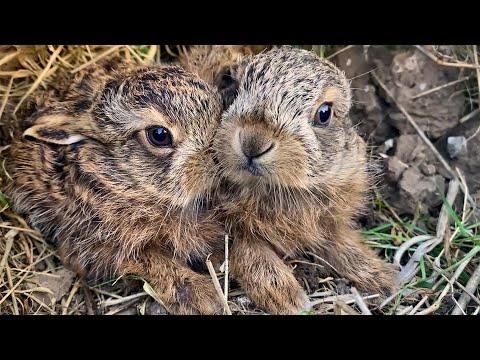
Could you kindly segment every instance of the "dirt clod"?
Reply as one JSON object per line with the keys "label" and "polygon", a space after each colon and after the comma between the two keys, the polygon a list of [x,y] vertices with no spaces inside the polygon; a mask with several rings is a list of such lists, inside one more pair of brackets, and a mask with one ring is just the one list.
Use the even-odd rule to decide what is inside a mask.
{"label": "dirt clod", "polygon": [[467,152],[467,141],[465,137],[463,136],[453,136],[447,138],[447,150],[449,155],[451,159],[456,159],[459,155],[468,153]]}
{"label": "dirt clod", "polygon": [[167,314],[166,310],[162,305],[155,301],[149,301],[146,306],[145,314],[148,315],[165,315]]}
{"label": "dirt clod", "polygon": [[45,288],[51,291],[51,294],[47,292],[41,292],[35,293],[35,296],[48,305],[53,304],[60,301],[60,299],[68,293],[71,287],[76,276],[75,273],[65,268],[61,268],[55,271],[48,274],[36,274],[32,280],[36,284],[31,287],[40,287]]}
{"label": "dirt clod", "polygon": [[[459,70],[455,68],[440,67],[435,64],[425,55],[415,48],[404,52],[400,52],[394,56],[390,64],[383,63],[378,59],[373,59],[379,68],[378,76],[393,94],[397,102],[408,110],[409,114],[415,117],[416,122],[429,137],[436,138],[442,136],[447,130],[456,126],[464,111],[464,97],[461,91],[462,87],[461,83],[446,87],[424,95],[422,93],[452,82],[459,79]],[[416,132],[397,109],[393,109],[389,116],[391,124],[403,134],[412,134]],[[385,97],[385,101],[391,101]]]}

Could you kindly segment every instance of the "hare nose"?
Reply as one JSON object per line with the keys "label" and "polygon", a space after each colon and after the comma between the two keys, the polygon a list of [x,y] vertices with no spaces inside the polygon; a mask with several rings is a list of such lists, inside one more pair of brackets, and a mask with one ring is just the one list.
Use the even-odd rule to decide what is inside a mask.
{"label": "hare nose", "polygon": [[270,140],[267,140],[256,134],[249,133],[243,132],[239,132],[239,138],[242,152],[247,159],[249,165],[252,163],[254,159],[258,159],[270,152],[274,147],[274,142]]}

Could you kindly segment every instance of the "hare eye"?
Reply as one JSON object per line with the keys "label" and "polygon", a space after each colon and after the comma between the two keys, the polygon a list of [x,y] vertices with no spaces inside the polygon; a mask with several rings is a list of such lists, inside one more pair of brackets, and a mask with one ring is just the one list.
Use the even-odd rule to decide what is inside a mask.
{"label": "hare eye", "polygon": [[314,120],[315,124],[321,125],[325,125],[328,124],[332,116],[332,103],[328,102],[325,102],[318,108],[315,114]]}
{"label": "hare eye", "polygon": [[159,126],[154,126],[156,127],[151,127],[146,130],[146,132],[147,138],[151,145],[155,146],[156,147],[168,147],[172,146],[172,137],[170,132],[165,127]]}

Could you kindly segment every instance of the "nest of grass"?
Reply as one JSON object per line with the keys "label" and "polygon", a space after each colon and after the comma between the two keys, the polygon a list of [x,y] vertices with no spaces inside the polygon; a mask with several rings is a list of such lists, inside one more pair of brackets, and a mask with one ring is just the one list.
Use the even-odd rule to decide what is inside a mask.
{"label": "nest of grass", "polygon": [[[62,265],[55,251],[36,230],[29,227],[25,220],[11,209],[8,199],[2,194],[1,190],[10,177],[3,165],[17,120],[17,114],[31,97],[54,86],[58,78],[64,78],[104,58],[118,56],[125,57],[142,64],[171,61],[184,47],[178,46],[126,46],[0,46],[0,183],[0,314],[166,314],[165,310],[156,298],[148,284],[135,277],[114,279],[102,284],[88,284]],[[421,214],[412,218],[400,218],[391,207],[377,195],[371,205],[372,210],[368,228],[364,230],[366,242],[388,260],[402,266],[405,283],[401,290],[381,304],[376,301],[378,294],[360,294],[344,280],[329,276],[328,266],[312,253],[300,258],[286,260],[295,268],[295,274],[308,293],[314,306],[310,314],[383,314],[480,313],[478,285],[480,274],[480,241],[479,224],[467,224],[472,207],[465,181],[459,172],[458,182],[451,182],[438,219],[426,218]],[[231,281],[228,292],[228,304],[232,314],[262,314],[245,295],[243,291]],[[330,57],[350,47],[314,45],[309,47],[321,56]],[[478,58],[442,59],[433,54],[440,61],[461,64],[478,65]],[[452,205],[457,196],[464,196],[463,208],[455,209]],[[225,273],[212,274],[212,280],[224,284]],[[427,228],[417,226],[419,221],[426,223]],[[255,51],[260,51],[263,47],[255,47]]]}

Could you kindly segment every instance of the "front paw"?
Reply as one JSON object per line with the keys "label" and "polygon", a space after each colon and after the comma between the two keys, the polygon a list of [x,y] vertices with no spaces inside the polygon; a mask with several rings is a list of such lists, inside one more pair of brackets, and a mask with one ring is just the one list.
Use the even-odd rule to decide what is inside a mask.
{"label": "front paw", "polygon": [[181,315],[219,315],[224,314],[224,307],[219,295],[216,291],[210,279],[206,277],[200,276],[193,278],[185,279],[176,284],[173,299],[170,299],[168,306],[169,313]]}
{"label": "front paw", "polygon": [[245,286],[245,290],[250,297],[257,305],[271,314],[293,315],[298,314],[303,310],[309,309],[310,305],[308,297],[292,273],[284,272],[286,273],[272,275],[265,277],[262,282],[255,284],[257,286]]}
{"label": "front paw", "polygon": [[380,294],[380,299],[383,300],[398,291],[399,287],[396,281],[397,270],[393,264],[381,261],[367,271],[358,271],[357,277],[354,281],[359,289],[374,294]]}

